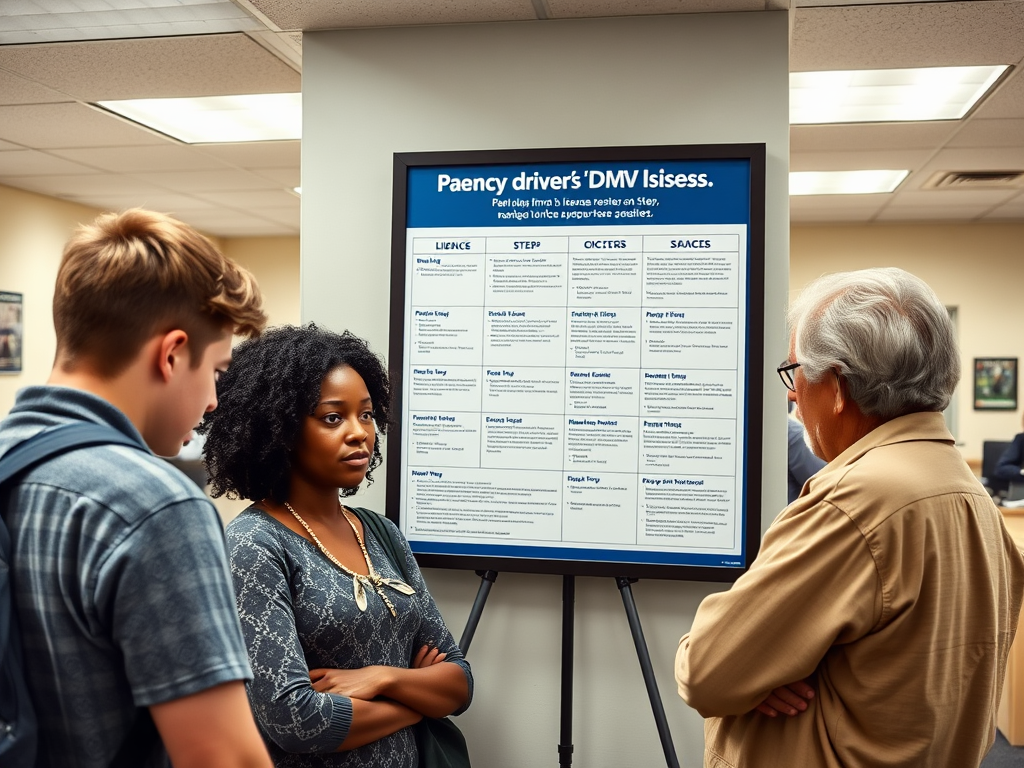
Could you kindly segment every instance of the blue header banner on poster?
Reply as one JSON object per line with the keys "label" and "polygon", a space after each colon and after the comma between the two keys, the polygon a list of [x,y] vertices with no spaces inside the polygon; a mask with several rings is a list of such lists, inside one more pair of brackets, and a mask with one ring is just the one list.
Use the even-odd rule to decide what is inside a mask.
{"label": "blue header banner on poster", "polygon": [[415,167],[409,168],[407,226],[411,228],[444,227],[591,226],[689,224],[718,224],[750,221],[750,159],[710,159],[694,161],[540,163],[532,164]]}

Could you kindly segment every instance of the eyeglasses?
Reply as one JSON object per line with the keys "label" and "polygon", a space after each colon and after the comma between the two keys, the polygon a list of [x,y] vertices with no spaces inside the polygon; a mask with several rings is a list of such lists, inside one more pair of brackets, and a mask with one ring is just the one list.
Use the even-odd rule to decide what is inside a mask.
{"label": "eyeglasses", "polygon": [[793,371],[802,365],[802,363],[796,362],[791,363],[787,360],[778,366],[777,371],[784,385],[791,391],[796,391]]}

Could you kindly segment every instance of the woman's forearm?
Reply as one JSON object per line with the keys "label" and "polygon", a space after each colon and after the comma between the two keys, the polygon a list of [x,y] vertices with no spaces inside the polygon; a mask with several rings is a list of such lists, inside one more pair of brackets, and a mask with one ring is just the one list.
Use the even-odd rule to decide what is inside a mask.
{"label": "woman's forearm", "polygon": [[469,688],[464,671],[459,665],[447,662],[440,662],[427,667],[410,669],[391,668],[387,681],[380,692],[382,696],[396,701],[428,717],[445,717],[465,705],[469,697]]}
{"label": "woman's forearm", "polygon": [[420,721],[423,717],[420,713],[405,705],[396,701],[382,700],[366,701],[352,698],[352,722],[347,736],[337,750],[339,752],[348,751],[383,738]]}

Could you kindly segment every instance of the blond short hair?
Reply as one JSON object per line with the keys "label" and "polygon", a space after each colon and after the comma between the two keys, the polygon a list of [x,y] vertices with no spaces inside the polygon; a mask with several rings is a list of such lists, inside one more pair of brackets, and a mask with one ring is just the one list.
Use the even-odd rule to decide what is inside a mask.
{"label": "blond short hair", "polygon": [[266,323],[261,294],[252,273],[225,257],[207,237],[170,216],[137,208],[118,213],[104,213],[91,224],[81,225],[66,244],[57,277],[53,305],[58,357],[66,368],[72,368],[85,357],[104,375],[113,376],[125,369],[152,335],[180,328],[188,334],[193,365],[197,365],[206,346],[226,330],[250,337],[258,335]]}

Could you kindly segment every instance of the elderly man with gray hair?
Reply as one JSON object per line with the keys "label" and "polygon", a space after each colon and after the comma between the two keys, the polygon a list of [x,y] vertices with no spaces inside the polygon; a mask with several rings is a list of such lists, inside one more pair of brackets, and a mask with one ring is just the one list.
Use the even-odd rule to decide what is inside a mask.
{"label": "elderly man with gray hair", "polygon": [[813,451],[828,464],[807,482],[800,496],[775,519],[751,568],[726,592],[710,595],[699,606],[690,633],[682,637],[675,662],[680,695],[705,717],[705,766],[786,767],[912,766],[916,768],[976,768],[993,742],[996,711],[1024,590],[1024,560],[1004,527],[1000,513],[957,451],[940,413],[948,404],[960,375],[959,355],[948,313],[929,286],[900,269],[872,269],[826,276],[811,284],[790,308],[790,355],[778,371],[802,415]]}

